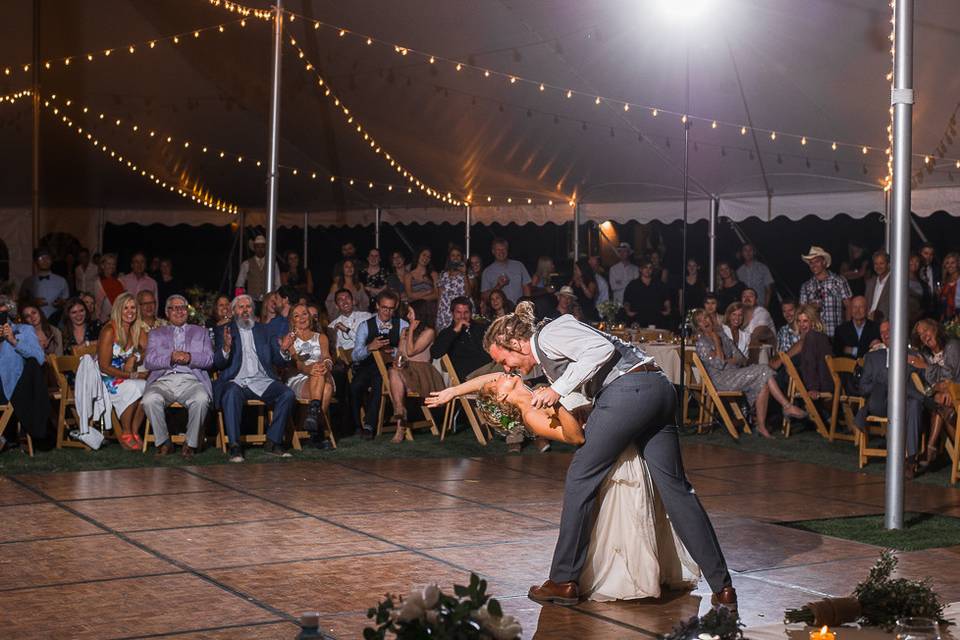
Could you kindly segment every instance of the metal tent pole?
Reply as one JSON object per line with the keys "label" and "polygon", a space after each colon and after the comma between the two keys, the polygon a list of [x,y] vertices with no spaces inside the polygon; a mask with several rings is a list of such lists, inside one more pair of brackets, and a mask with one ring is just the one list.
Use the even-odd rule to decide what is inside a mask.
{"label": "metal tent pole", "polygon": [[911,192],[912,106],[914,98],[912,89],[913,53],[913,0],[896,0],[894,4],[895,34],[894,69],[894,86],[890,101],[894,108],[892,210],[890,225],[891,265],[891,340],[889,356],[889,374],[887,455],[884,524],[887,529],[903,529],[903,484],[905,437],[906,393],[909,375],[906,364],[908,331],[907,297]]}
{"label": "metal tent pole", "polygon": [[279,131],[281,76],[281,63],[283,20],[282,0],[276,0],[275,6],[271,100],[270,121],[270,137],[268,185],[268,217],[267,224],[266,287],[267,291],[272,291],[278,283],[274,283],[274,266],[276,262],[276,250],[275,243],[277,216],[278,184],[278,153]]}
{"label": "metal tent pole", "polygon": [[573,232],[573,260],[575,263],[579,256],[580,232],[580,203],[576,202],[574,209]]}
{"label": "metal tent pole", "polygon": [[375,211],[375,225],[374,232],[375,248],[380,249],[381,241],[381,229],[382,209],[378,206]]}
{"label": "metal tent pole", "polygon": [[308,253],[309,217],[309,213],[305,211],[303,215],[303,249],[302,264],[305,270],[307,267]]}
{"label": "metal tent pole", "polygon": [[33,110],[32,135],[32,184],[31,193],[32,233],[33,247],[35,248],[39,245],[40,237],[40,209],[39,205],[40,189],[40,53],[40,0],[33,0],[33,51],[32,74],[32,106]]}
{"label": "metal tent pole", "polygon": [[471,250],[471,235],[472,213],[471,205],[466,205],[465,220],[465,248],[464,261],[468,264]]}
{"label": "metal tent pole", "polygon": [[717,198],[712,198],[710,202],[710,207],[708,227],[708,258],[709,290],[714,291],[716,280],[716,274],[715,272],[717,260],[716,251],[717,229],[720,206],[720,200]]}

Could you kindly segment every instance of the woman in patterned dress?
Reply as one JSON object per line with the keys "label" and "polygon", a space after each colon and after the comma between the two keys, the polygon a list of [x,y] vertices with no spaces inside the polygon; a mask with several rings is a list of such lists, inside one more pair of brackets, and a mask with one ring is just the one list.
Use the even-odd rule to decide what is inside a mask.
{"label": "woman in patterned dress", "polygon": [[144,413],[140,401],[146,385],[147,371],[137,371],[147,345],[147,333],[141,320],[136,299],[130,292],[118,295],[111,312],[111,319],[101,330],[98,343],[98,360],[102,378],[110,397],[112,407],[120,418],[120,443],[126,449],[135,451],[142,450],[142,444],[138,432],[144,421]]}
{"label": "woman in patterned dress", "polygon": [[330,356],[329,341],[327,336],[314,330],[315,326],[307,305],[298,304],[290,310],[290,329],[294,336],[294,347],[293,362],[298,372],[287,380],[287,384],[300,399],[310,400],[304,425],[306,431],[310,432],[314,442],[320,442],[319,431],[319,422],[322,410],[325,416],[334,393],[334,382],[332,376],[333,361]]}
{"label": "woman in patterned dress", "polygon": [[451,324],[452,320],[451,303],[453,299],[463,296],[470,297],[470,282],[466,274],[466,267],[462,250],[456,246],[450,246],[445,270],[439,275],[438,286],[440,296],[437,311],[436,331],[439,332]]}
{"label": "woman in patterned dress", "polygon": [[767,429],[766,422],[768,403],[771,395],[783,408],[784,413],[789,417],[802,418],[806,416],[806,412],[791,404],[784,395],[776,383],[773,370],[766,365],[747,365],[747,356],[742,353],[725,333],[717,330],[708,314],[702,309],[697,309],[693,315],[693,324],[698,330],[696,350],[715,386],[721,391],[740,391],[744,392],[750,405],[756,409],[756,430],[767,439],[773,437]]}
{"label": "woman in patterned dress", "polygon": [[360,273],[360,280],[364,287],[370,301],[367,310],[372,312],[375,305],[374,302],[378,294],[388,286],[388,275],[387,271],[381,264],[381,251],[377,248],[372,248],[368,253],[367,260],[367,264]]}

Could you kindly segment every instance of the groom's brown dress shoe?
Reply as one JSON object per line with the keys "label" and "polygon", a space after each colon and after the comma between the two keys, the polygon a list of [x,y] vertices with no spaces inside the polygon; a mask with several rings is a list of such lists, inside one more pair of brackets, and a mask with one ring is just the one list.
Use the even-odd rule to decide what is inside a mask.
{"label": "groom's brown dress shoe", "polygon": [[578,584],[572,581],[559,583],[548,580],[538,587],[536,586],[531,587],[528,593],[530,599],[539,603],[552,603],[565,606],[576,605],[579,601],[579,591]]}
{"label": "groom's brown dress shoe", "polygon": [[711,603],[713,607],[725,607],[733,613],[738,613],[737,595],[735,590],[731,585],[723,588],[720,592],[714,593],[711,598]]}

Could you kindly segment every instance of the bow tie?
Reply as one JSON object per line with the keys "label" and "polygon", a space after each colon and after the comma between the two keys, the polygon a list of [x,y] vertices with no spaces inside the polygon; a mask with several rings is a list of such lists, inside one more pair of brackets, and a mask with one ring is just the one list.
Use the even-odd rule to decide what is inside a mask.
{"label": "bow tie", "polygon": [[48,280],[50,279],[50,275],[46,275],[44,276],[38,276],[38,280],[41,281]]}

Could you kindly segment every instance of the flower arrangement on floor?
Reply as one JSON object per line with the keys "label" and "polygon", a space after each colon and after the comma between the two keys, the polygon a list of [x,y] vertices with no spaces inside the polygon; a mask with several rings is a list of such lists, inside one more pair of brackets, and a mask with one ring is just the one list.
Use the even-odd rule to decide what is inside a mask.
{"label": "flower arrangement on floor", "polygon": [[375,620],[377,626],[364,628],[363,635],[364,640],[384,640],[389,635],[400,640],[440,639],[457,640],[518,640],[522,633],[521,625],[511,616],[504,615],[499,602],[486,594],[487,583],[475,574],[471,574],[469,586],[455,585],[454,596],[443,593],[436,584],[414,590],[404,599],[390,594],[374,608],[368,610],[367,617]]}
{"label": "flower arrangement on floor", "polygon": [[739,618],[738,614],[724,607],[720,607],[709,611],[703,616],[694,616],[676,625],[670,633],[662,636],[662,640],[741,640],[743,636],[743,625]]}
{"label": "flower arrangement on floor", "polygon": [[841,624],[857,622],[866,626],[875,626],[890,630],[895,626],[898,619],[908,617],[922,617],[937,621],[941,624],[950,624],[942,617],[943,605],[926,580],[910,580],[891,577],[899,561],[891,550],[885,550],[870,571],[868,578],[857,585],[851,597],[827,599],[809,603],[800,609],[786,610],[785,623],[802,623],[812,626],[837,626]]}

